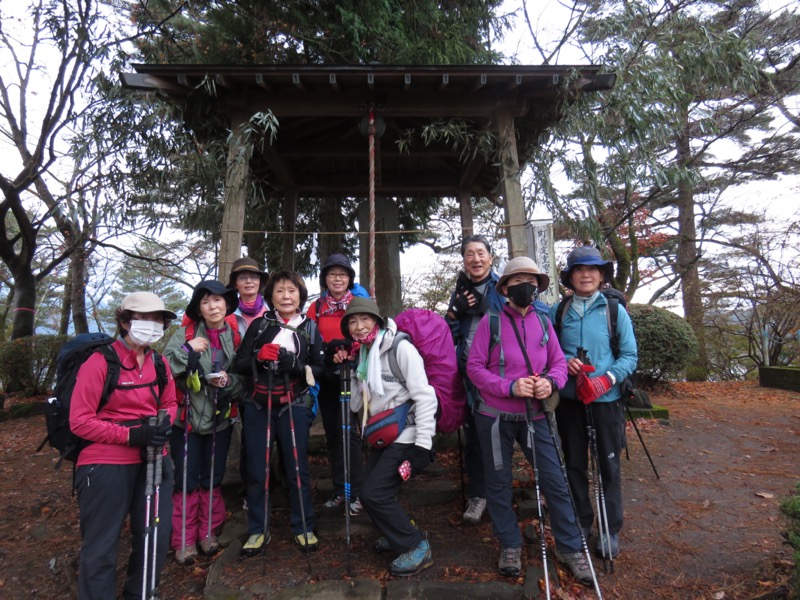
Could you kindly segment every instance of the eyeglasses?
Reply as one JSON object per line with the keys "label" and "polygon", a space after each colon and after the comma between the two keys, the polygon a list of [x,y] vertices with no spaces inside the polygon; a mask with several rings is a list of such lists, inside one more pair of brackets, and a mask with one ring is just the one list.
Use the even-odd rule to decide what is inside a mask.
{"label": "eyeglasses", "polygon": [[241,274],[236,277],[237,281],[247,281],[260,280],[260,276],[256,274]]}
{"label": "eyeglasses", "polygon": [[342,280],[340,279],[346,279],[350,278],[348,273],[333,272],[329,272],[326,274],[326,278]]}

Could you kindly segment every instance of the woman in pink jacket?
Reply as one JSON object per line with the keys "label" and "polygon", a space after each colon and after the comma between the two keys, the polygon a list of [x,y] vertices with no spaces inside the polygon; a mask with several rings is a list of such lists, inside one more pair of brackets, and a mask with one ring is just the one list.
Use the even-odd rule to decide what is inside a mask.
{"label": "woman in pink jacket", "polygon": [[[155,570],[157,587],[170,539],[173,477],[171,464],[165,446],[177,408],[174,384],[168,365],[150,349],[177,315],[165,308],[161,299],[149,292],[136,292],[125,297],[115,315],[119,337],[110,345],[120,361],[119,380],[104,404],[100,402],[109,366],[99,351],[91,355],[79,369],[70,407],[70,427],[74,434],[90,443],[81,451],[76,464],[75,485],[80,513],[81,546],[78,585],[78,600],[106,600],[116,597],[117,545],[126,517],[130,516],[131,550],[123,591],[124,599],[142,598],[143,585],[146,496],[146,466],[143,456],[145,448],[152,446],[164,456],[158,508],[160,519]],[[159,409],[165,409],[168,416],[156,425],[148,424],[148,418],[156,416]],[[164,386],[160,385],[155,360],[163,362]]]}

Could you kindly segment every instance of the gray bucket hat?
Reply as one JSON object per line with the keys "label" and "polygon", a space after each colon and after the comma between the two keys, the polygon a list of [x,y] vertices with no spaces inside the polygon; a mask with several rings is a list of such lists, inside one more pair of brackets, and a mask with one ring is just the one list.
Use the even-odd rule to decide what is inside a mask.
{"label": "gray bucket hat", "polygon": [[155,294],[151,292],[142,291],[132,293],[124,297],[121,304],[122,309],[134,312],[145,313],[161,312],[166,319],[176,319],[177,315],[172,311],[166,309],[164,302]]}
{"label": "gray bucket hat", "polygon": [[377,320],[378,324],[381,329],[385,328],[385,320],[380,314],[377,304],[371,299],[359,297],[355,297],[350,302],[347,309],[340,322],[340,329],[344,337],[348,339],[353,339],[349,332],[348,320],[350,316],[357,314],[367,314],[373,317]]}
{"label": "gray bucket hat", "polygon": [[514,258],[506,264],[502,274],[496,285],[497,292],[503,295],[502,287],[506,285],[508,280],[515,274],[532,274],[537,277],[538,285],[538,291],[543,292],[549,287],[550,281],[549,275],[541,272],[535,262],[529,257],[523,256]]}
{"label": "gray bucket hat", "polygon": [[569,289],[574,289],[570,280],[573,268],[578,265],[587,265],[600,267],[604,277],[604,282],[609,282],[613,279],[614,271],[614,266],[612,261],[608,261],[603,259],[598,249],[592,246],[583,246],[573,250],[567,257],[567,266],[560,274],[560,281],[563,286]]}

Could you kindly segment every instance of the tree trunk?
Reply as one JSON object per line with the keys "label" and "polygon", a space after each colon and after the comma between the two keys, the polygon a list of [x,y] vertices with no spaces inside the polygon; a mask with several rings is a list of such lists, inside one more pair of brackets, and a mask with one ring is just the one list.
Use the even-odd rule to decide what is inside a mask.
{"label": "tree trunk", "polygon": [[[344,230],[345,226],[342,205],[342,200],[338,198],[328,198],[320,200],[321,204],[320,211],[320,232],[340,232]],[[341,253],[345,247],[345,236],[336,234],[324,233],[319,235],[317,252],[319,261],[321,266],[330,255],[336,253]]]}
{"label": "tree trunk", "polygon": [[[687,369],[687,379],[691,381],[706,381],[708,377],[708,360],[706,352],[704,321],[701,287],[697,265],[699,257],[696,241],[695,207],[693,185],[683,176],[678,185],[676,207],[678,211],[678,246],[677,265],[681,280],[681,286],[685,318],[695,333],[699,346],[698,355],[692,366]],[[677,163],[680,168],[687,168],[690,160],[690,143],[688,113],[684,113],[684,121],[681,133],[677,140]]]}
{"label": "tree trunk", "polygon": [[72,299],[72,283],[71,278],[68,273],[64,286],[64,301],[61,310],[59,326],[58,334],[65,335],[69,332],[69,325],[71,320],[72,306],[71,297]]}
{"label": "tree trunk", "polygon": [[36,279],[29,265],[25,265],[14,273],[15,289],[15,300],[11,339],[18,339],[24,337],[33,335],[35,330]]}
{"label": "tree trunk", "polygon": [[75,334],[87,333],[89,329],[88,321],[86,311],[86,300],[85,296],[86,278],[86,257],[88,253],[84,242],[76,248],[70,256],[69,274],[70,294],[69,298],[72,309],[72,317]]}

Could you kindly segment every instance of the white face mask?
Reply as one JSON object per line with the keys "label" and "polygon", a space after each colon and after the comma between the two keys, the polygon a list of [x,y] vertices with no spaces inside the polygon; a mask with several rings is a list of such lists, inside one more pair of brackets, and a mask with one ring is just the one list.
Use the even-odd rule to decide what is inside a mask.
{"label": "white face mask", "polygon": [[164,326],[161,322],[141,320],[132,320],[130,323],[129,337],[137,344],[143,346],[148,346],[158,341],[163,335]]}

